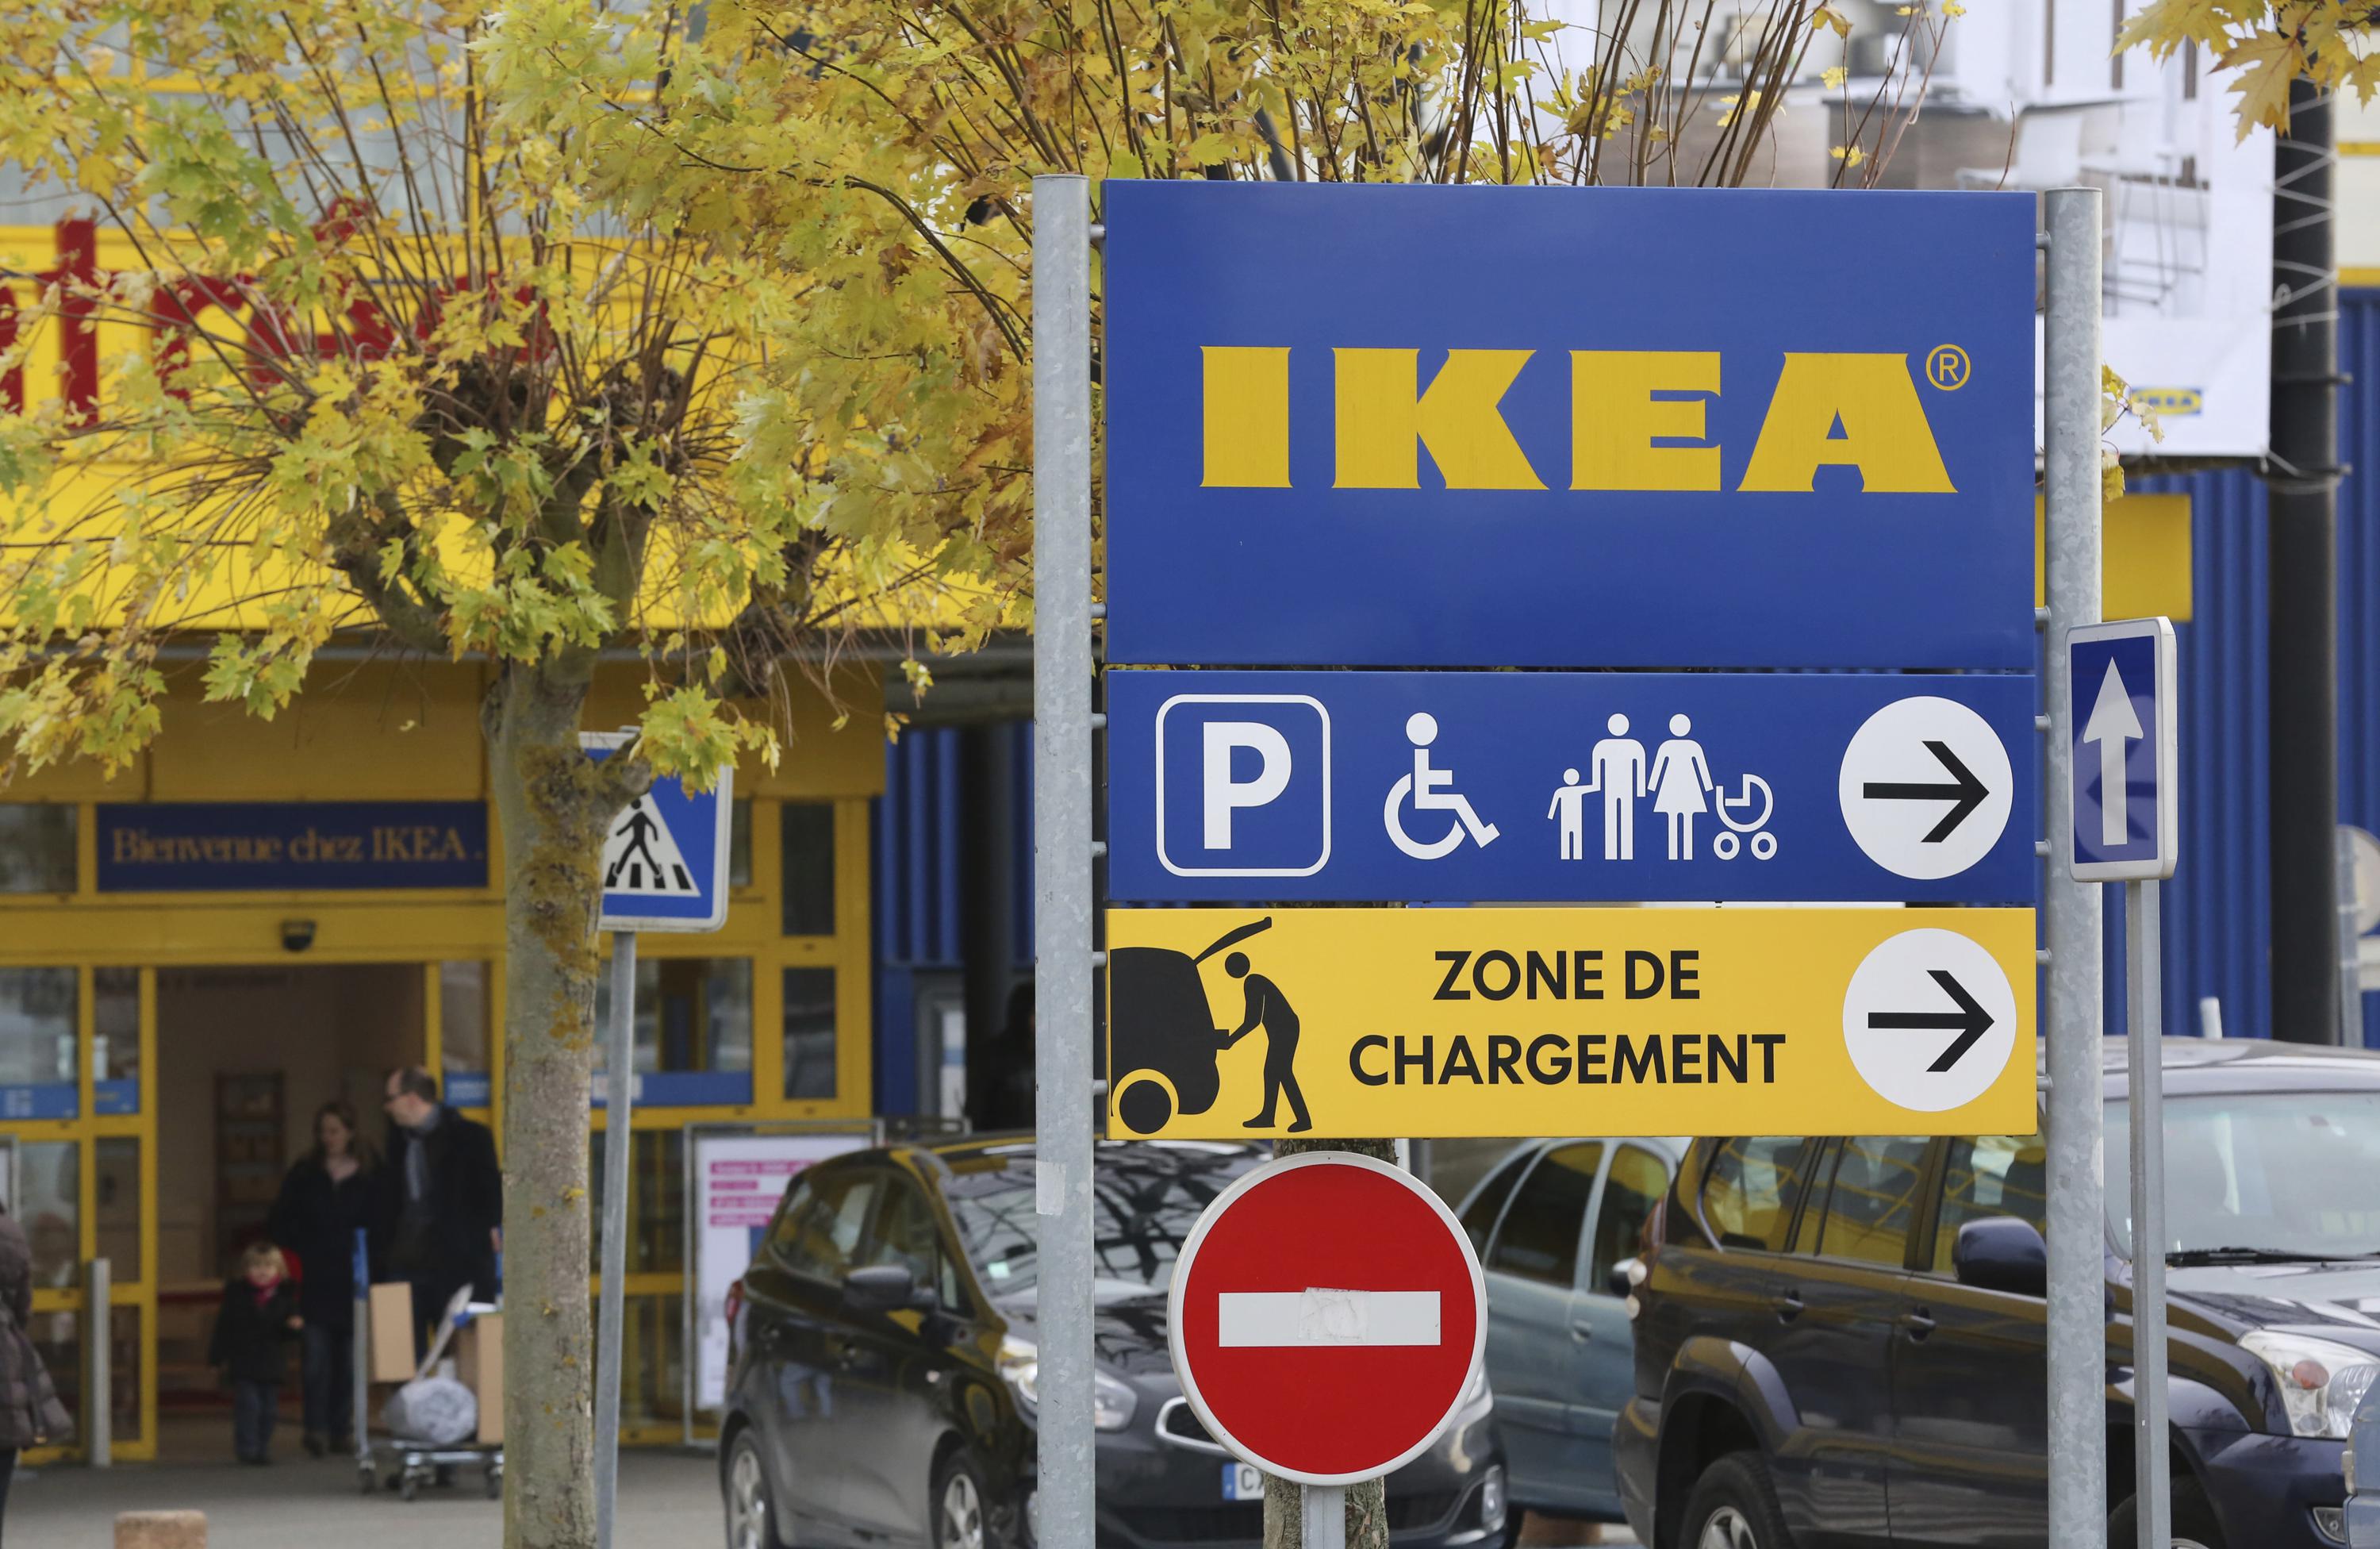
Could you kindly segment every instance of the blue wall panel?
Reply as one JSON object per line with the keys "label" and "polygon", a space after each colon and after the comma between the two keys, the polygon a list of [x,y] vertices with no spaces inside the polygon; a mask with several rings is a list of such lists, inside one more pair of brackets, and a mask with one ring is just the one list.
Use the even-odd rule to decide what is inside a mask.
{"label": "blue wall panel", "polygon": [[[941,727],[910,730],[886,748],[886,788],[874,806],[871,823],[875,992],[875,1113],[890,1115],[915,1113],[919,1078],[916,1040],[916,977],[920,970],[956,972],[964,965],[962,858],[964,845],[962,730]],[[1009,761],[1014,804],[1009,820],[1017,843],[1012,879],[1012,914],[1017,924],[1012,961],[1018,970],[1028,970],[1032,960],[1031,727],[1014,721],[988,728],[1000,741],[999,755]]]}
{"label": "blue wall panel", "polygon": [[[2165,897],[2164,1020],[2168,1033],[2196,1033],[2201,997],[2217,998],[2227,1036],[2271,1036],[2266,630],[2269,611],[2265,496],[2256,470],[2241,468],[2135,480],[2135,489],[2191,495],[2193,531],[2193,620],[2177,627],[2183,692],[2180,729],[2183,809],[2180,860]],[[2340,366],[2352,379],[2341,395],[2341,457],[2358,470],[2339,490],[2339,634],[2340,821],[2380,828],[2380,291],[2349,291],[2342,300]],[[2108,1031],[2123,1029],[2122,889],[2107,888]],[[2380,994],[2365,995],[2366,1043],[2380,1047]]]}

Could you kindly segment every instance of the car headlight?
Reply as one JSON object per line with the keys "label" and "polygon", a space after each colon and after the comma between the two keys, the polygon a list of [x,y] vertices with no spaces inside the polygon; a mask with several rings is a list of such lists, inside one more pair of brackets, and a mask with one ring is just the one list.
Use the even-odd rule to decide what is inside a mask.
{"label": "car headlight", "polygon": [[[1027,1409],[1038,1407],[1038,1358],[1036,1345],[1012,1336],[1003,1336],[997,1359],[997,1370]],[[1094,1419],[1097,1431],[1119,1432],[1129,1425],[1137,1408],[1135,1391],[1104,1372],[1094,1372]]]}
{"label": "car headlight", "polygon": [[2294,1434],[2343,1440],[2349,1436],[2357,1407],[2380,1373],[2380,1358],[2349,1346],[2292,1333],[2260,1330],[2242,1335],[2241,1346],[2262,1359],[2274,1374]]}

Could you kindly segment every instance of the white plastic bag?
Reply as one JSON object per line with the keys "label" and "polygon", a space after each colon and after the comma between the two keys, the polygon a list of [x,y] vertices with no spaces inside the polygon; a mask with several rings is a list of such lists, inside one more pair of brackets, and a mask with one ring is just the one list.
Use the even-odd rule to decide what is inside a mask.
{"label": "white plastic bag", "polygon": [[382,1423],[395,1436],[442,1446],[460,1445],[476,1439],[478,1425],[478,1398],[460,1382],[445,1376],[419,1377],[402,1385],[387,1401],[382,1411]]}

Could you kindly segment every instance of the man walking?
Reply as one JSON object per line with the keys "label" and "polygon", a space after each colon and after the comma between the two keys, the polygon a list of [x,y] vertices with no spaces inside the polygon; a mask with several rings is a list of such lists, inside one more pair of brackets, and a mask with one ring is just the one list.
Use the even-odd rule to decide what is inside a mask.
{"label": "man walking", "polygon": [[425,1354],[453,1295],[468,1285],[476,1299],[492,1299],[496,1290],[495,1256],[501,1246],[503,1179],[490,1130],[440,1102],[437,1079],[419,1067],[389,1071],[383,1086],[383,1107],[391,1121],[380,1250],[388,1273],[411,1284],[418,1356]]}
{"label": "man walking", "polygon": [[1226,1049],[1261,1024],[1269,1040],[1263,1067],[1264,1096],[1260,1114],[1243,1127],[1252,1128],[1270,1128],[1274,1124],[1278,1100],[1286,1094],[1294,1119],[1286,1131],[1296,1134],[1311,1129],[1311,1119],[1294,1074],[1294,1059],[1299,1035],[1299,1018],[1274,983],[1262,975],[1251,975],[1249,958],[1235,951],[1225,959],[1225,972],[1244,982],[1245,1014],[1240,1027],[1224,1038]]}

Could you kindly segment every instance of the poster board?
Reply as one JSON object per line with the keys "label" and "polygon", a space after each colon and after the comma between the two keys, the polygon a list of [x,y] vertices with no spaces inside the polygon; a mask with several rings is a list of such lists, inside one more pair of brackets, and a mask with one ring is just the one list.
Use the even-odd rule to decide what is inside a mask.
{"label": "poster board", "polygon": [[686,1262],[694,1285],[686,1303],[686,1428],[689,1442],[697,1414],[715,1414],[724,1403],[730,1350],[724,1302],[729,1287],[746,1272],[788,1186],[800,1172],[818,1162],[878,1143],[879,1136],[872,1124],[805,1126],[686,1125]]}

